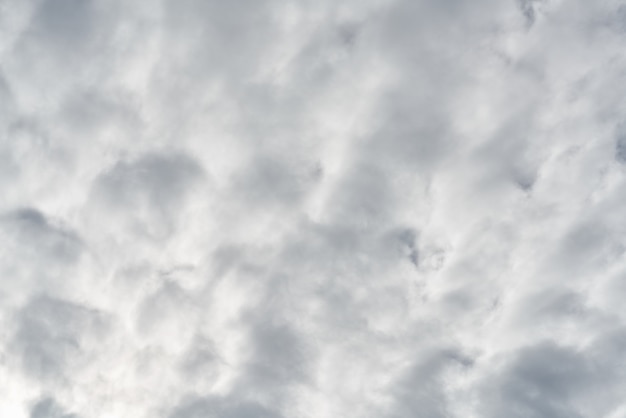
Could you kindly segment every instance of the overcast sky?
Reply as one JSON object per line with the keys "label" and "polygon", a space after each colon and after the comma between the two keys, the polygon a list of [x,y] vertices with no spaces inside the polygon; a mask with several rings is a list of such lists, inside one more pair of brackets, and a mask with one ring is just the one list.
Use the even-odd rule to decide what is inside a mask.
{"label": "overcast sky", "polygon": [[617,0],[0,0],[0,418],[626,418],[626,2]]}

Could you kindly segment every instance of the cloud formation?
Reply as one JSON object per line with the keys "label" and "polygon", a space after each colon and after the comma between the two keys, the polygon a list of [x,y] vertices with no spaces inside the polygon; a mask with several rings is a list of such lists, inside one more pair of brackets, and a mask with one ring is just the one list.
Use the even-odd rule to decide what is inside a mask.
{"label": "cloud formation", "polygon": [[20,418],[211,417],[238,418],[424,417],[615,418],[625,417],[626,283],[626,104],[624,97],[626,6],[618,1],[549,0],[413,1],[406,0],[284,1],[8,0],[0,3],[0,416]]}

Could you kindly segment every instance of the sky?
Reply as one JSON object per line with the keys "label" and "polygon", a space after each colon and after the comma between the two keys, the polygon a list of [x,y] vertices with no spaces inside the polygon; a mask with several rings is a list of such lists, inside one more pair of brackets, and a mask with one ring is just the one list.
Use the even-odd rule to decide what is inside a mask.
{"label": "sky", "polygon": [[626,418],[626,3],[619,0],[0,0],[0,418]]}

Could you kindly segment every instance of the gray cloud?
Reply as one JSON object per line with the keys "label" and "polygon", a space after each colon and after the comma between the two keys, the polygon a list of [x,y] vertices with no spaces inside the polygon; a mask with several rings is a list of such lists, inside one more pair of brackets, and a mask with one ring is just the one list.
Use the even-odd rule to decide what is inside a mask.
{"label": "gray cloud", "polygon": [[250,418],[254,417],[267,418],[279,418],[280,416],[267,409],[261,405],[253,402],[233,402],[229,399],[211,398],[202,398],[198,399],[193,399],[185,401],[182,405],[176,407],[173,412],[169,415],[169,418],[189,418],[212,417],[237,418]]}
{"label": "gray cloud", "polygon": [[626,227],[624,221],[626,141],[624,131],[624,7],[617,2],[526,0],[502,2],[362,0],[304,2],[206,1],[8,0],[0,6],[0,378],[0,416],[51,418],[118,416],[183,418],[190,417],[621,417],[625,414],[623,365]]}
{"label": "gray cloud", "polygon": [[108,212],[119,216],[119,221],[125,229],[132,231],[138,236],[157,240],[166,239],[175,231],[178,213],[185,204],[190,189],[202,176],[202,168],[191,158],[183,154],[170,153],[166,154],[148,154],[130,162],[120,161],[96,180],[93,193],[99,207],[103,207]]}
{"label": "gray cloud", "polygon": [[[594,414],[609,415],[614,407],[620,402],[616,397],[622,385],[616,377],[613,371],[620,367],[621,362],[615,358],[597,354],[597,349],[579,350],[554,343],[543,342],[519,350],[494,379],[488,382],[483,398],[483,409],[486,416],[493,416],[556,417],[567,417],[590,416]],[[611,332],[609,339],[614,344],[622,339]],[[606,340],[604,336],[598,342],[602,347]]]}
{"label": "gray cloud", "polygon": [[30,418],[76,418],[78,417],[74,414],[65,413],[61,407],[56,403],[54,399],[50,398],[43,398],[35,403],[32,408],[30,414]]}
{"label": "gray cloud", "polygon": [[11,343],[14,353],[19,357],[24,371],[36,379],[42,379],[60,383],[68,383],[71,378],[71,369],[89,360],[90,347],[101,343],[107,329],[107,319],[105,315],[94,310],[45,296],[33,298],[19,313],[19,325]]}
{"label": "gray cloud", "polygon": [[615,157],[618,162],[622,163],[626,163],[626,132],[624,132],[624,125],[620,125],[617,130],[616,134],[615,147]]}
{"label": "gray cloud", "polygon": [[16,244],[19,243],[25,251],[31,252],[34,257],[39,257],[63,264],[74,263],[80,255],[82,248],[82,244],[79,237],[71,231],[50,224],[48,220],[42,213],[35,209],[29,208],[14,210],[4,217],[4,226],[6,231]]}

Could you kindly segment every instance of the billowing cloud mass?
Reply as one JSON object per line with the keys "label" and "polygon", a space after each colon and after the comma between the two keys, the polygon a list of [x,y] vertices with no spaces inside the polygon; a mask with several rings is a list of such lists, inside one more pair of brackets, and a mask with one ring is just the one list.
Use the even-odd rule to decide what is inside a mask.
{"label": "billowing cloud mass", "polygon": [[626,418],[626,4],[622,0],[298,0],[0,0],[0,418]]}

